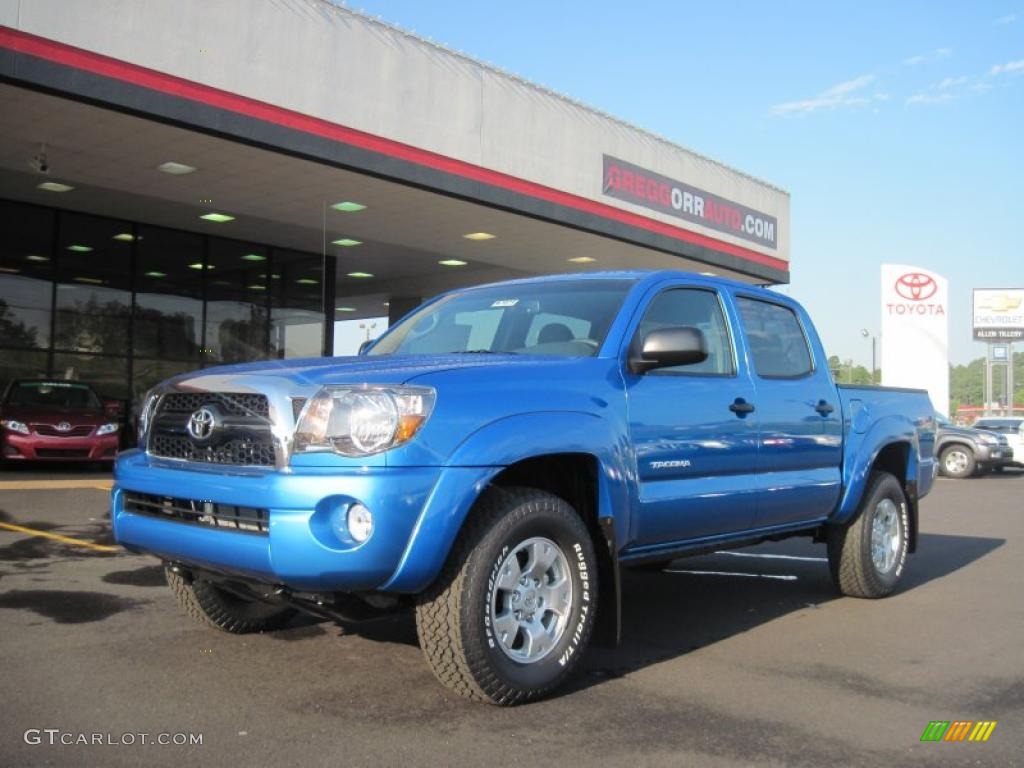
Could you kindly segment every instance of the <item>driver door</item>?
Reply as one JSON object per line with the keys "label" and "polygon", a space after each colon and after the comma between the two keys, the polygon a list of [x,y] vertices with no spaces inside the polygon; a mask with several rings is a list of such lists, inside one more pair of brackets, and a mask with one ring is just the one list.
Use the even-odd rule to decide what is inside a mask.
{"label": "driver door", "polygon": [[721,296],[714,289],[680,286],[661,291],[650,300],[632,342],[638,345],[647,333],[660,327],[689,326],[702,330],[710,353],[703,363],[657,369],[641,375],[625,370],[629,427],[635,454],[639,494],[638,509],[632,533],[636,545],[656,545],[748,529],[755,519],[758,413],[732,408],[737,404],[753,402],[754,388],[748,374],[737,365],[736,349]]}

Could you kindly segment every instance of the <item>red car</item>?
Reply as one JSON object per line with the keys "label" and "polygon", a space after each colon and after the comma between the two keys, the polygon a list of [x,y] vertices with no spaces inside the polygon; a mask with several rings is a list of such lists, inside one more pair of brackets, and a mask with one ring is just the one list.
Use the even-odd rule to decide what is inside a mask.
{"label": "red car", "polygon": [[88,384],[72,381],[50,380],[14,380],[8,387],[0,403],[0,457],[4,462],[27,461],[77,461],[112,462],[118,450],[120,438],[117,416],[120,405],[117,401],[102,401]]}

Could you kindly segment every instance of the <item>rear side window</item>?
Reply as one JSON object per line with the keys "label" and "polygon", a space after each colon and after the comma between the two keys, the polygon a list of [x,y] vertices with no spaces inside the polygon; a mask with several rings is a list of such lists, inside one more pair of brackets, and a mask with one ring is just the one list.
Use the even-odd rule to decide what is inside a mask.
{"label": "rear side window", "polygon": [[753,363],[757,375],[767,378],[796,378],[810,374],[814,368],[807,340],[797,316],[790,308],[769,302],[737,296],[737,304],[753,358]]}

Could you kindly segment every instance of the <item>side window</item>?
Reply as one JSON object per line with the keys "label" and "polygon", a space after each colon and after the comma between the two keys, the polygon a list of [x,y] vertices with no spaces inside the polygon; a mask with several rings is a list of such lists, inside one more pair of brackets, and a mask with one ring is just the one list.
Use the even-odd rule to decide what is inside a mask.
{"label": "side window", "polygon": [[664,291],[651,301],[638,328],[637,337],[642,340],[649,332],[663,327],[684,326],[696,327],[703,332],[708,348],[708,356],[702,363],[656,369],[652,374],[677,373],[723,375],[735,375],[735,367],[731,348],[729,332],[717,294],[709,290],[680,288]]}
{"label": "side window", "polygon": [[761,377],[787,378],[804,376],[812,372],[813,365],[808,343],[801,326],[794,312],[790,308],[769,302],[737,296],[737,305],[752,354],[755,371]]}

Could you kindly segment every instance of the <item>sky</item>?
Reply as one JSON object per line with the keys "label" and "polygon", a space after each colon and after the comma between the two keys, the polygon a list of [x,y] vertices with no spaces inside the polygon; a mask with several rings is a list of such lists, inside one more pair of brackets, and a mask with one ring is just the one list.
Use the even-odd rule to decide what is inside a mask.
{"label": "sky", "polygon": [[984,355],[984,345],[971,341],[971,288],[1024,286],[1024,0],[961,2],[849,2],[637,0],[629,3],[600,0],[355,0],[346,4],[582,101],[787,190],[791,195],[791,284],[781,290],[806,304],[830,353],[870,366],[870,343],[860,332],[880,333],[880,263],[921,265],[950,279],[950,359],[956,365]]}

